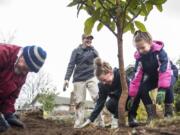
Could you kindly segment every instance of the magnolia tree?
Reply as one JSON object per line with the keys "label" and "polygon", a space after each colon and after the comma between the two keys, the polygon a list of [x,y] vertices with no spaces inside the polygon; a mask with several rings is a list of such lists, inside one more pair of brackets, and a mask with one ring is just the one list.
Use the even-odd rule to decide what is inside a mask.
{"label": "magnolia tree", "polygon": [[78,16],[81,10],[82,10],[86,11],[89,16],[86,20],[84,24],[84,31],[86,34],[90,34],[96,22],[98,23],[97,27],[97,31],[100,31],[104,26],[108,28],[116,38],[117,39],[118,55],[120,73],[122,88],[122,92],[121,97],[119,101],[119,108],[118,106],[119,114],[119,125],[125,125],[125,104],[128,93],[128,89],[126,81],[124,66],[123,47],[123,34],[126,32],[131,31],[131,33],[134,33],[136,29],[138,29],[142,31],[146,31],[146,29],[142,22],[138,21],[137,18],[139,16],[143,16],[146,21],[149,14],[155,6],[161,13],[163,9],[162,6],[166,1],[167,0],[71,0],[71,1],[68,6],[71,7],[76,6],[77,8],[77,14]]}

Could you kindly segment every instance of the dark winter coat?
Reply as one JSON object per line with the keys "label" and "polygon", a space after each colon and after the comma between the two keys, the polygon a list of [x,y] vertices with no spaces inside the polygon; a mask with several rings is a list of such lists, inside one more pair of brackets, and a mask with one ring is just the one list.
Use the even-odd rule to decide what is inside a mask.
{"label": "dark winter coat", "polygon": [[99,88],[99,97],[96,103],[96,105],[89,119],[93,122],[97,117],[100,113],[103,108],[105,103],[106,103],[107,97],[111,98],[115,98],[115,99],[119,100],[119,99],[121,95],[122,90],[121,87],[120,78],[119,69],[115,68],[114,67],[113,74],[114,72],[114,77],[113,81],[111,85],[108,85],[101,83],[98,84]]}

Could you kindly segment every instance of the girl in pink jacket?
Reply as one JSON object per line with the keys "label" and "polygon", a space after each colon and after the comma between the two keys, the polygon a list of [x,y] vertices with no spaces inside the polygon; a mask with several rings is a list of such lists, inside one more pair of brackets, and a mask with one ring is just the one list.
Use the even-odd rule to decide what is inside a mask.
{"label": "girl in pink jacket", "polygon": [[135,75],[130,84],[129,91],[129,95],[133,100],[133,104],[129,112],[129,125],[132,126],[136,126],[137,124],[135,119],[136,115],[136,113],[140,100],[140,98],[145,106],[148,116],[148,121],[152,120],[153,119],[155,115],[155,111],[153,106],[152,101],[149,95],[149,91],[153,89],[158,88],[158,92],[156,100],[156,103],[160,104],[165,103],[165,114],[164,112],[165,117],[172,116],[173,114],[173,109],[172,105],[173,101],[173,91],[172,89],[176,79],[175,76],[175,71],[177,75],[177,69],[173,71],[173,69],[174,65],[170,61],[167,54],[163,48],[164,46],[163,42],[159,41],[153,41],[151,35],[147,32],[136,31],[134,35],[134,37],[133,41],[137,50],[134,55],[135,59],[136,59],[135,70]]}

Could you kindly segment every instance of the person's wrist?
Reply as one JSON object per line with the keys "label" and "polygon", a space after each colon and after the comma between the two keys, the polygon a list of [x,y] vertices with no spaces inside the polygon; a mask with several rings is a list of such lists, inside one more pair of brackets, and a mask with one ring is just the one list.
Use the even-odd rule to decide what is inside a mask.
{"label": "person's wrist", "polygon": [[160,88],[159,87],[158,92],[165,92],[165,89],[164,88]]}
{"label": "person's wrist", "polygon": [[70,80],[65,80],[66,83],[70,82],[68,81]]}

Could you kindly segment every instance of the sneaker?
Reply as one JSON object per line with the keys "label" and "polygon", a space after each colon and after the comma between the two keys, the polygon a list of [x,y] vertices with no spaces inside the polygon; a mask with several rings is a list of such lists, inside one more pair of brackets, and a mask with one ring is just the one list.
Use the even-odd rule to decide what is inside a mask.
{"label": "sneaker", "polygon": [[74,128],[79,128],[81,124],[79,120],[75,120]]}
{"label": "sneaker", "polygon": [[111,129],[119,128],[118,127],[118,119],[113,117],[112,118]]}
{"label": "sneaker", "polygon": [[80,128],[80,125],[74,125],[74,128]]}

